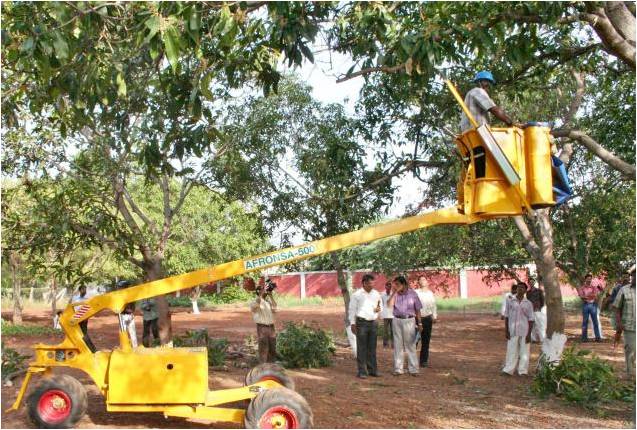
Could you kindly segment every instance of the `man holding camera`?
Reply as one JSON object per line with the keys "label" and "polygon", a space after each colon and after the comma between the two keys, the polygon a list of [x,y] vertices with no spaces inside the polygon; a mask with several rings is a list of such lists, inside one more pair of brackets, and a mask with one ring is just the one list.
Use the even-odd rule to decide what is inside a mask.
{"label": "man holding camera", "polygon": [[276,358],[276,338],[273,315],[276,311],[277,306],[272,294],[273,290],[276,288],[276,284],[267,279],[264,285],[260,285],[256,288],[257,298],[250,303],[250,308],[253,319],[257,326],[258,355],[260,363],[274,362]]}

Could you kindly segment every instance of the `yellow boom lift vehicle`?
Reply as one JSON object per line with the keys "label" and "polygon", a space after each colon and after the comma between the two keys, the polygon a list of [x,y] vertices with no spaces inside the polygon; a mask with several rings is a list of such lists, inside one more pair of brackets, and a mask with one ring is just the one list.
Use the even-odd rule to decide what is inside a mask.
{"label": "yellow boom lift vehicle", "polygon": [[[191,418],[213,421],[243,423],[250,428],[311,428],[312,412],[305,399],[294,391],[293,383],[281,367],[267,364],[255,367],[247,375],[244,388],[208,390],[208,362],[205,348],[133,348],[120,316],[119,346],[111,350],[91,351],[78,324],[107,308],[119,315],[127,303],[169,293],[322,254],[435,225],[446,224],[464,225],[487,219],[520,215],[535,208],[554,205],[549,128],[534,126],[523,129],[515,127],[490,129],[486,124],[478,127],[453,85],[447,81],[449,88],[475,127],[455,139],[463,164],[456,206],[373,226],[273,252],[238,260],[96,296],[82,303],[67,306],[59,319],[66,338],[58,345],[35,344],[35,360],[31,363],[12,410],[18,410],[33,375],[40,375],[43,379],[27,398],[28,415],[36,425],[46,428],[70,428],[83,416],[87,407],[86,391],[80,382],[67,374],[53,375],[53,368],[66,367],[79,369],[89,376],[105,398],[106,408],[108,412],[160,412],[167,416]],[[250,401],[246,409],[223,406],[241,401]]]}

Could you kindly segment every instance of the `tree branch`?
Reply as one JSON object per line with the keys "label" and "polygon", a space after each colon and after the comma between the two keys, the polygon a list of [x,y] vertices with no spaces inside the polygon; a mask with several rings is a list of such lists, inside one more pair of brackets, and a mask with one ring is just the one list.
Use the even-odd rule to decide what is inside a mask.
{"label": "tree branch", "polygon": [[522,216],[516,216],[513,218],[516,226],[522,235],[524,240],[523,246],[535,260],[541,260],[541,249],[535,240],[526,222]]}
{"label": "tree branch", "polygon": [[365,75],[376,72],[380,72],[393,73],[398,72],[406,68],[406,63],[394,66],[381,66],[362,69],[358,71],[342,77],[337,79],[335,83],[341,83],[360,76]]}
{"label": "tree branch", "polygon": [[606,14],[603,8],[595,8],[595,4],[589,2],[586,7],[592,13],[585,13],[579,14],[582,20],[589,23],[601,40],[604,45],[610,53],[618,58],[630,67],[633,71],[636,69],[635,54],[635,46],[631,45],[628,40],[624,39],[614,26]]}
{"label": "tree branch", "polygon": [[583,100],[585,89],[585,82],[582,73],[574,70],[572,74],[576,82],[576,90],[568,110],[564,117],[563,122],[563,128],[569,127],[578,111],[581,104]]}
{"label": "tree branch", "polygon": [[156,223],[148,218],[144,212],[139,208],[128,191],[126,187],[124,187],[123,192],[125,198],[128,203],[133,211],[135,213],[143,220],[144,224],[148,226],[154,234],[159,234],[158,229],[157,231]]}
{"label": "tree branch", "polygon": [[577,141],[585,147],[592,153],[609,166],[622,174],[627,180],[635,181],[635,175],[636,171],[635,166],[624,161],[614,154],[607,150],[595,140],[580,130],[564,129],[552,130],[552,136],[559,138],[566,138]]}
{"label": "tree branch", "polygon": [[164,218],[162,233],[161,234],[158,245],[158,251],[160,255],[163,255],[168,238],[170,234],[173,213],[170,206],[170,197],[169,180],[167,175],[163,173],[160,184],[163,196]]}

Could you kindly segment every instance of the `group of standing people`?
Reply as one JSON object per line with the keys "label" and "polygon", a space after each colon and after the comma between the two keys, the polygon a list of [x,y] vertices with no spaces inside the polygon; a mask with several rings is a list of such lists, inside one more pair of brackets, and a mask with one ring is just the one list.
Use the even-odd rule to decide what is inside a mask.
{"label": "group of standing people", "polygon": [[617,284],[604,295],[604,287],[599,283],[595,283],[591,274],[586,274],[582,285],[578,290],[578,294],[582,302],[582,323],[581,342],[588,342],[588,321],[592,321],[594,337],[597,343],[603,339],[599,316],[601,311],[599,303],[602,303],[601,308],[609,310],[611,324],[615,330],[615,345],[619,342],[623,333],[626,370],[629,375],[634,376],[635,372],[635,264],[628,270],[628,277],[622,276]]}
{"label": "group of standing people", "polygon": [[[377,377],[381,376],[378,370],[376,351],[379,316],[383,321],[383,347],[389,347],[391,341],[393,348],[393,376],[404,375],[405,354],[407,357],[407,372],[414,377],[419,374],[419,368],[429,367],[429,347],[433,324],[437,319],[435,296],[428,287],[427,278],[421,275],[418,279],[418,288],[414,290],[410,287],[406,277],[401,275],[386,283],[385,290],[381,295],[375,288],[375,277],[369,273],[362,277],[362,287],[355,292],[350,299],[348,314],[352,331],[356,337],[358,378]],[[420,339],[421,345],[420,360],[417,355],[417,343]]]}

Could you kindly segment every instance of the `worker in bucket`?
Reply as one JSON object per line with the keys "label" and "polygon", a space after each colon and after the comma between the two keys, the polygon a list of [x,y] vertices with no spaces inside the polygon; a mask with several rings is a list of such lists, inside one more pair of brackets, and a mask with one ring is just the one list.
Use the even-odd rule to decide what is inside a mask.
{"label": "worker in bucket", "polygon": [[[475,76],[474,81],[476,87],[467,92],[464,101],[470,112],[475,119],[478,125],[489,124],[489,113],[493,114],[495,117],[510,127],[514,125],[512,120],[491,98],[488,93],[490,86],[496,83],[492,73],[488,71],[480,71]],[[462,113],[460,128],[463,133],[468,130],[473,128],[472,124],[464,113]]]}

